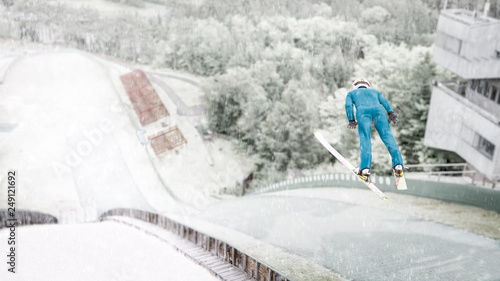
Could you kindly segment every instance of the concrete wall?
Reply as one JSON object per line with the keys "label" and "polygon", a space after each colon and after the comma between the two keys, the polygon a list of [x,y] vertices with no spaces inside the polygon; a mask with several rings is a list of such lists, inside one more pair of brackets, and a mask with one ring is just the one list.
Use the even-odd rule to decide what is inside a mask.
{"label": "concrete wall", "polygon": [[466,79],[490,78],[496,78],[500,77],[500,60],[497,56],[497,52],[500,45],[500,21],[492,18],[488,18],[480,16],[474,18],[471,12],[462,10],[443,10],[440,16],[437,27],[437,34],[434,53],[434,61],[460,76]]}
{"label": "concrete wall", "polygon": [[[500,190],[492,190],[474,186],[430,181],[407,179],[408,190],[402,191],[397,191],[393,176],[382,176],[380,177],[372,176],[372,181],[382,192],[397,192],[403,194],[432,198],[454,203],[470,205],[489,210],[493,210],[500,213]],[[259,188],[248,194],[253,195],[269,192],[303,188],[330,187],[359,188],[369,190],[363,183],[352,174],[324,174],[299,178],[278,183],[265,187]],[[378,200],[375,194],[374,198]]]}
{"label": "concrete wall", "polygon": [[[16,210],[14,218],[15,220],[16,226],[26,225],[43,224],[54,224],[59,222],[54,216],[47,214],[35,211],[23,210]],[[12,219],[9,214],[9,210],[4,209],[0,211],[0,229],[10,225],[13,221],[8,219]]]}
{"label": "concrete wall", "polygon": [[486,17],[480,15],[474,16],[473,12],[459,9],[451,9],[442,11],[438,21],[437,30],[440,33],[446,34],[458,40],[462,41],[460,55],[469,60],[484,57],[493,57],[496,45],[500,39],[498,35],[500,32],[500,21],[494,18]]}
{"label": "concrete wall", "polygon": [[438,64],[446,68],[456,74],[465,79],[494,79],[500,77],[500,59],[489,59],[481,58],[473,60],[468,60],[441,47],[436,45],[434,48],[433,60]]}
{"label": "concrete wall", "polygon": [[[233,266],[248,274],[248,278],[237,280],[247,280],[253,278],[256,280],[269,281],[292,281],[292,280],[271,266],[240,249],[219,239],[208,235],[200,231],[185,225],[162,215],[141,210],[124,208],[118,208],[109,210],[102,214],[99,220],[102,221],[118,216],[130,217],[144,221],[165,229],[192,243],[189,247],[191,254],[194,250],[198,252],[204,250],[219,258],[227,264],[225,267]],[[221,275],[215,274],[223,280],[229,280]],[[207,266],[214,274],[215,269]],[[183,251],[174,245],[178,251]],[[183,253],[192,258],[187,252]],[[202,265],[201,261],[194,260]]]}
{"label": "concrete wall", "polygon": [[[482,173],[491,179],[500,176],[500,126],[496,117],[483,110],[464,98],[440,85],[434,87],[431,99],[431,103],[426,128],[424,145],[440,149],[454,151]],[[479,135],[495,145],[495,151],[491,158],[479,151],[477,147]]]}

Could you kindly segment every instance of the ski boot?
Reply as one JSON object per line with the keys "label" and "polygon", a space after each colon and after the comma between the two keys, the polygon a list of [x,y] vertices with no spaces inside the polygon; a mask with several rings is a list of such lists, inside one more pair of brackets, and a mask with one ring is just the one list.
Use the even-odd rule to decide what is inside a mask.
{"label": "ski boot", "polygon": [[355,168],[354,171],[358,176],[359,177],[364,181],[368,183],[370,183],[371,182],[370,177],[370,170],[367,168],[360,170],[360,168]]}
{"label": "ski boot", "polygon": [[395,166],[394,169],[394,173],[395,177],[402,177],[403,175],[403,168],[401,164],[399,164]]}
{"label": "ski boot", "polygon": [[406,182],[404,176],[403,169],[402,165],[399,164],[394,167],[394,174],[395,178],[396,186],[398,190],[406,190],[407,188]]}

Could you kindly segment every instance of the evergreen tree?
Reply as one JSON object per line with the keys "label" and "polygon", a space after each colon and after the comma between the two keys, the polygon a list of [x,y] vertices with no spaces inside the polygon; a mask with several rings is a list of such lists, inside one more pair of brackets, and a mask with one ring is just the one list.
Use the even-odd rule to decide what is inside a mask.
{"label": "evergreen tree", "polygon": [[411,86],[408,97],[399,107],[402,111],[401,115],[403,124],[399,128],[398,141],[402,154],[405,155],[405,160],[407,164],[415,164],[421,162],[421,152],[426,149],[423,143],[432,90],[431,82],[435,74],[435,66],[431,59],[430,54],[427,53],[419,64],[412,70],[412,74],[408,82]]}

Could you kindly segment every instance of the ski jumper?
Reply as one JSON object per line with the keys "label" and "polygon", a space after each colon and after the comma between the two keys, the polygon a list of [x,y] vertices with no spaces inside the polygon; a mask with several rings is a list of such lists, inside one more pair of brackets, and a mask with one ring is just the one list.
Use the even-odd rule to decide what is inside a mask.
{"label": "ski jumper", "polygon": [[371,169],[372,152],[371,141],[371,128],[372,122],[391,155],[393,168],[399,164],[403,165],[402,157],[393,135],[388,121],[387,114],[393,112],[386,98],[379,92],[373,89],[363,88],[359,88],[349,92],[346,97],[345,107],[348,121],[356,120],[354,119],[353,103],[356,108],[356,118],[359,126],[358,131],[360,142],[360,156],[361,160],[360,167],[360,171],[366,168]]}

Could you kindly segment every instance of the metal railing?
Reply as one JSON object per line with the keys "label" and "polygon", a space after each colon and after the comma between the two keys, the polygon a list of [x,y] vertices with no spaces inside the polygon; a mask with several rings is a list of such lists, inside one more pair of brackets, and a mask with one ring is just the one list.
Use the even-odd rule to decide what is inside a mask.
{"label": "metal railing", "polygon": [[[433,175],[437,175],[439,183],[441,179],[441,175],[454,175],[461,174],[463,178],[467,174],[471,174],[472,178],[471,184],[474,184],[474,178],[477,172],[473,170],[467,170],[468,164],[466,163],[451,163],[449,164],[411,164],[405,165],[405,168],[411,169],[408,171],[404,171],[408,174],[427,174],[429,178]],[[443,167],[458,167],[463,169],[460,171],[434,171],[431,169],[437,168],[441,168]],[[419,172],[409,171],[416,168],[429,169],[428,171]]]}
{"label": "metal railing", "polygon": [[460,102],[465,106],[494,124],[500,124],[500,119],[495,115],[489,111],[484,109],[482,105],[478,103],[473,101],[466,97],[466,90],[467,84],[463,81],[449,81],[451,80],[443,81],[439,81],[433,80],[433,86],[440,89],[444,93],[448,94],[452,98]]}
{"label": "metal railing", "polygon": [[[465,204],[478,207],[489,210],[494,210],[500,213],[500,191],[478,187],[470,184],[462,184],[440,181],[413,179],[407,177],[406,181],[409,189],[401,192],[403,194],[431,198],[456,203]],[[333,188],[337,187],[344,188],[355,188],[366,189],[366,187],[354,174],[344,174],[336,173],[334,174],[328,174],[314,175],[292,179],[275,183],[265,186],[253,188],[247,194],[247,196],[254,196],[260,194],[272,192],[306,188]],[[397,192],[395,184],[395,180],[393,176],[381,176],[371,175],[372,182],[383,192]]]}
{"label": "metal railing", "polygon": [[[471,180],[470,184],[477,185],[476,180],[476,175],[482,175],[477,171],[472,169],[468,169],[469,165],[466,163],[450,163],[448,164],[413,164],[405,165],[405,168],[412,169],[419,168],[424,169],[428,169],[428,171],[419,172],[411,171],[406,171],[406,175],[424,174],[428,175],[429,179],[432,176],[438,176],[437,181],[440,182],[442,175],[460,175],[464,178],[469,176]],[[490,182],[492,183],[492,188],[496,188],[496,184],[500,179],[500,175],[489,175],[488,177]],[[452,167],[461,168],[461,171],[434,171],[431,169],[438,168],[442,168],[444,167]],[[483,176],[482,186],[486,186],[486,175]]]}
{"label": "metal railing", "polygon": [[443,87],[452,92],[460,96],[465,97],[466,93],[467,83],[466,81],[454,80],[445,80],[441,81],[434,81],[434,85],[437,86]]}

